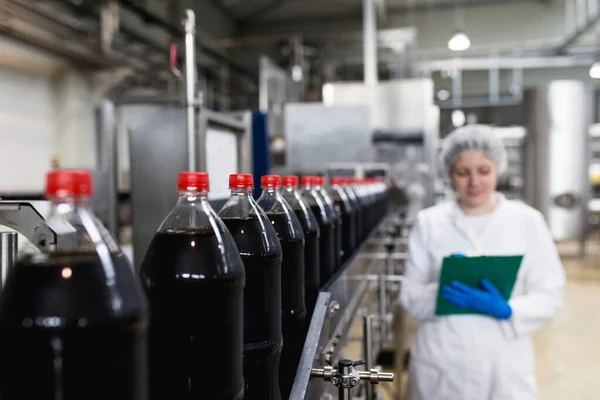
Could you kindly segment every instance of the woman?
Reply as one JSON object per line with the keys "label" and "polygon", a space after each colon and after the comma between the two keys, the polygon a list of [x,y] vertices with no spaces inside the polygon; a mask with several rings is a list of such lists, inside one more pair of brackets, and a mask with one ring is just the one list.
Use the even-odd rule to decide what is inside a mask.
{"label": "woman", "polygon": [[[563,268],[547,225],[539,212],[521,202],[508,200],[495,191],[499,176],[507,169],[507,155],[501,141],[489,126],[471,125],[455,130],[444,140],[441,157],[456,195],[456,200],[421,211],[418,215],[410,237],[405,279],[400,301],[410,314],[419,320],[420,324],[411,352],[408,392],[408,400],[537,400],[534,364],[534,354],[531,335],[552,320],[562,306],[562,294],[565,278]],[[441,289],[442,296],[453,305],[482,313],[439,317],[435,315],[440,269],[444,257],[456,254],[524,255],[511,299],[507,302],[492,284],[483,278],[480,288],[471,288],[456,282]]]}

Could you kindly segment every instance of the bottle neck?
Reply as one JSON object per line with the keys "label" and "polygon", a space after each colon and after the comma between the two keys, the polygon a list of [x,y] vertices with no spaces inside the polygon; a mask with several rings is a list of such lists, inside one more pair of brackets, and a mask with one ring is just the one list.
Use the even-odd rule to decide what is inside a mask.
{"label": "bottle neck", "polygon": [[251,196],[253,192],[253,188],[232,188],[230,189],[231,193],[231,196],[240,196],[238,197],[245,196]]}
{"label": "bottle neck", "polygon": [[91,207],[91,197],[89,196],[80,196],[75,198],[75,203],[78,208],[85,208],[87,209]]}
{"label": "bottle neck", "polygon": [[265,193],[269,195],[276,195],[278,192],[279,187],[267,186],[266,187],[262,187],[263,193]]}
{"label": "bottle neck", "polygon": [[288,193],[297,193],[297,186],[290,185],[288,186],[283,186],[283,192]]}
{"label": "bottle neck", "polygon": [[179,196],[177,205],[182,205],[191,204],[195,203],[199,201],[207,201],[208,197],[208,192],[203,190],[204,191],[192,191],[187,190],[183,191],[179,191]]}
{"label": "bottle neck", "polygon": [[68,197],[54,197],[50,198],[51,206],[50,214],[48,219],[53,219],[70,218],[77,205],[75,197],[70,196]]}

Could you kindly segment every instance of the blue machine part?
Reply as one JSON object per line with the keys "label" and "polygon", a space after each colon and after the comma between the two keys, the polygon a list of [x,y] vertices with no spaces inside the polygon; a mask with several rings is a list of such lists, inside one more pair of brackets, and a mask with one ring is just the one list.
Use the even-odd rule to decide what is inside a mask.
{"label": "blue machine part", "polygon": [[269,174],[270,166],[269,141],[268,122],[268,117],[267,113],[261,112],[254,112],[252,115],[252,143],[254,187],[255,185],[254,196],[257,199],[262,194],[261,184],[261,176]]}

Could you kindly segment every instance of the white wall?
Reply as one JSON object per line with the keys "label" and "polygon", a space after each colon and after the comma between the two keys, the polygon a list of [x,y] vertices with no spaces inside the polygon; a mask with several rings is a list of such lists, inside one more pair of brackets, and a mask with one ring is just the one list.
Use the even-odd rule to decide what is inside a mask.
{"label": "white wall", "polygon": [[50,166],[54,148],[53,139],[55,119],[52,103],[52,84],[48,77],[4,67],[0,67],[0,193],[13,192],[39,192],[43,186],[45,172]]}
{"label": "white wall", "polygon": [[54,79],[53,103],[55,107],[56,118],[55,123],[54,152],[60,166],[64,168],[94,168],[97,164],[95,122],[92,104],[92,91],[91,78],[85,72],[69,68],[58,73]]}
{"label": "white wall", "polygon": [[88,72],[72,69],[61,59],[32,47],[0,36],[0,193],[40,193],[44,187],[45,174],[51,167],[54,159],[63,167],[94,167],[96,163],[95,133],[94,120],[91,105],[91,83]]}

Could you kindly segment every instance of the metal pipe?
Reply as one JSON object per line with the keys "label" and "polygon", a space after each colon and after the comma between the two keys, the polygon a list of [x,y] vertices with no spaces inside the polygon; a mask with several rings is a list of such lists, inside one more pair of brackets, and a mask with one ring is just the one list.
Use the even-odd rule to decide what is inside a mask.
{"label": "metal pipe", "polygon": [[386,270],[390,269],[390,265],[392,262],[392,257],[388,256],[385,262],[386,268],[380,268],[379,273],[379,297],[380,325],[379,323],[380,331],[380,349],[383,349],[385,347],[387,340],[387,301],[386,286],[387,288],[386,279],[387,281]]}
{"label": "metal pipe", "polygon": [[1,287],[3,288],[9,272],[16,262],[18,251],[18,236],[16,232],[0,232],[0,271]]}
{"label": "metal pipe", "polygon": [[517,101],[521,101],[523,94],[523,70],[520,68],[514,68],[512,71],[512,80],[513,90],[512,94],[514,99]]}
{"label": "metal pipe", "polygon": [[[394,373],[384,372],[377,372],[377,376],[378,382],[393,382],[395,378],[395,377]],[[359,370],[358,375],[362,381],[362,379],[366,379],[364,380],[370,379],[371,373],[371,372],[364,371],[360,371]]]}
{"label": "metal pipe", "polygon": [[[588,19],[589,17],[590,16],[597,15],[598,11],[598,0],[588,0]],[[596,36],[598,36],[600,26],[597,22],[595,32]]]}
{"label": "metal pipe", "polygon": [[[352,367],[352,362],[348,360],[339,360],[339,373],[343,376],[349,375],[351,371]],[[343,385],[340,385],[338,391],[338,400],[351,400],[350,392],[351,388],[344,388]]]}
{"label": "metal pipe", "polygon": [[188,171],[197,171],[196,163],[197,157],[196,128],[196,121],[195,117],[196,103],[196,65],[195,42],[195,14],[192,10],[187,9],[184,21],[185,37],[185,51],[186,57],[185,62],[186,108],[187,113],[186,122],[186,126],[188,142]]}
{"label": "metal pipe", "polygon": [[364,82],[368,85],[374,85],[378,82],[377,37],[375,6],[374,0],[363,0],[363,47],[364,69]]}
{"label": "metal pipe", "polygon": [[570,35],[572,31],[576,30],[575,0],[566,0],[565,3],[565,34]]}
{"label": "metal pipe", "polygon": [[493,67],[501,69],[511,69],[515,68],[528,69],[555,68],[561,68],[581,66],[589,66],[595,59],[589,56],[580,56],[576,57],[570,56],[523,56],[518,57],[512,56],[504,56],[493,59],[489,57],[473,57],[458,59],[443,59],[417,62],[413,65],[417,71],[441,71],[451,69],[459,69],[464,71],[471,70],[487,70]]}
{"label": "metal pipe", "polygon": [[575,29],[570,33],[566,36],[565,40],[554,50],[554,55],[559,55],[565,53],[568,48],[575,43],[583,35],[590,29],[596,27],[600,21],[600,13],[597,13],[588,17],[586,23],[582,27]]}
{"label": "metal pipe", "polygon": [[118,231],[118,149],[117,136],[116,113],[114,103],[108,100],[103,100],[98,107],[99,138],[100,142],[99,151],[99,162],[100,170],[106,173],[107,194],[106,203],[106,209],[107,227],[111,235],[115,238],[119,238]]}
{"label": "metal pipe", "polygon": [[452,105],[457,108],[462,106],[462,70],[457,68],[454,72],[452,79]]}
{"label": "metal pipe", "polygon": [[[368,315],[364,317],[363,336],[364,352],[364,356],[366,364],[366,371],[374,367],[373,358],[373,346],[372,329],[372,325],[373,315]],[[366,387],[366,400],[376,400],[374,385],[370,384],[370,382],[367,382]]]}
{"label": "metal pipe", "polygon": [[[495,65],[489,69],[489,102],[493,104],[499,101],[499,96],[500,76],[498,67]],[[498,58],[495,55],[493,58],[494,59]]]}
{"label": "metal pipe", "polygon": [[[148,8],[144,7],[134,0],[119,0],[120,6],[129,10],[138,15],[144,22],[158,27],[164,30],[172,36],[177,37],[181,36],[181,30],[164,19],[160,16],[150,11]],[[219,62],[227,63],[232,71],[236,72],[240,75],[253,80],[255,79],[254,73],[233,62],[232,60],[209,46],[199,43],[198,46],[203,53]]]}
{"label": "metal pipe", "polygon": [[584,26],[586,22],[587,16],[586,4],[586,0],[577,0],[576,7],[576,19],[577,27],[580,28]]}

